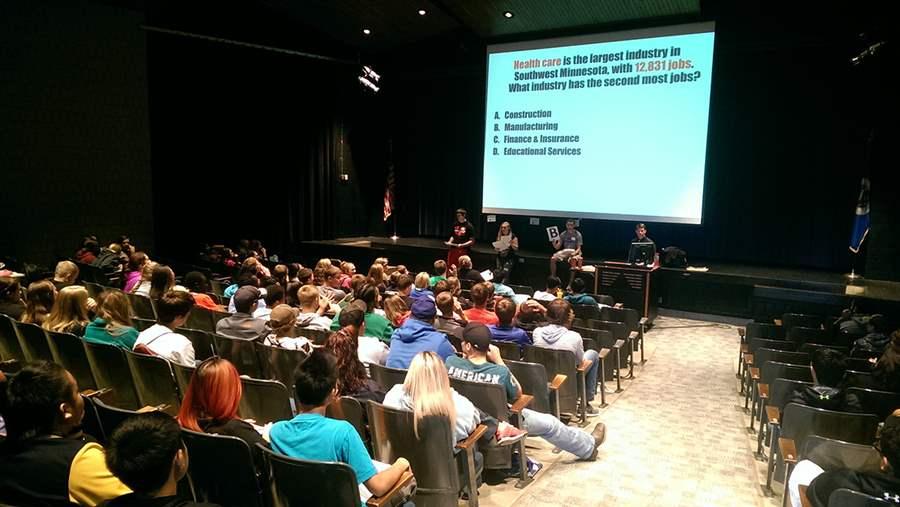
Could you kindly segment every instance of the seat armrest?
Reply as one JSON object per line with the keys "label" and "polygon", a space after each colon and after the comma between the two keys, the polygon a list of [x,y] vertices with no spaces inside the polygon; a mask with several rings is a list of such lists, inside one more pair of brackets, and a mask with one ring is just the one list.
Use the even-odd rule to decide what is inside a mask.
{"label": "seat armrest", "polygon": [[98,390],[90,389],[86,389],[80,392],[84,397],[91,398],[98,398],[102,399],[109,393],[113,391],[113,389],[108,387],[107,388],[97,389]]}
{"label": "seat armrest", "polygon": [[739,335],[742,339],[742,341],[746,334],[746,328],[744,327],[739,327],[737,330]]}
{"label": "seat armrest", "polygon": [[616,341],[613,346],[614,349],[619,349],[624,345],[625,341],[620,339],[621,340],[616,340]]}
{"label": "seat armrest", "polygon": [[753,364],[754,358],[753,354],[745,353],[743,356],[744,364],[748,366],[752,366]]}
{"label": "seat armrest", "polygon": [[487,431],[487,427],[483,424],[479,424],[467,438],[461,441],[456,444],[456,448],[467,450],[472,449],[476,443],[483,435]]}
{"label": "seat armrest", "polygon": [[578,372],[583,373],[587,371],[590,367],[592,363],[590,360],[583,360],[577,367],[576,369]]}
{"label": "seat armrest", "polygon": [[747,354],[750,353],[749,345],[747,344],[742,344],[740,347],[741,351],[743,354]]}
{"label": "seat armrest", "polygon": [[757,385],[757,391],[760,399],[767,399],[769,394],[769,384],[760,383],[758,384]]}
{"label": "seat armrest", "polygon": [[780,424],[780,411],[778,407],[770,406],[765,407],[766,412],[766,416],[769,424]]}
{"label": "seat armrest", "polygon": [[754,368],[750,368],[750,371],[751,379],[756,381],[760,380],[760,372],[759,368],[752,367]]}
{"label": "seat armrest", "polygon": [[606,358],[609,354],[611,349],[607,348],[602,348],[599,352],[599,358],[602,360]]}
{"label": "seat armrest", "polygon": [[638,339],[639,335],[637,331],[633,331],[629,333],[628,339],[633,340],[634,340]]}
{"label": "seat armrest", "polygon": [[553,391],[558,390],[567,379],[567,375],[557,374],[549,385],[549,389]]}
{"label": "seat armrest", "polygon": [[519,414],[525,408],[530,405],[533,400],[533,396],[525,394],[522,394],[512,405],[510,408],[510,412],[515,414]]}
{"label": "seat armrest", "polygon": [[648,324],[649,320],[647,317],[641,317],[639,321],[639,325],[641,326],[645,326]]}
{"label": "seat armrest", "polygon": [[414,478],[414,475],[408,470],[402,474],[400,479],[395,484],[387,493],[379,497],[372,496],[367,500],[366,505],[369,507],[380,507],[383,505],[391,505],[395,502],[392,502],[393,498],[400,493],[402,489],[408,486]]}
{"label": "seat armrest", "polygon": [[779,452],[784,462],[791,464],[796,464],[798,456],[796,450],[794,439],[780,437],[778,440]]}

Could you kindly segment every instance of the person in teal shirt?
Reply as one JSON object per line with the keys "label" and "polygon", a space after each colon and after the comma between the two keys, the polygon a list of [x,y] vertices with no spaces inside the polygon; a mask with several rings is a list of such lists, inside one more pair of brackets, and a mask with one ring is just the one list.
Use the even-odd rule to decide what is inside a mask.
{"label": "person in teal shirt", "polygon": [[337,396],[337,361],[334,355],[326,349],[317,348],[298,368],[295,374],[295,395],[299,405],[299,414],[290,420],[277,422],[271,428],[269,434],[272,450],[287,456],[301,459],[332,462],[336,461],[348,464],[354,471],[358,482],[364,484],[373,495],[382,496],[392,488],[409,468],[409,462],[404,458],[399,458],[389,467],[380,472],[376,470],[360,436],[349,422],[325,417],[326,408]]}
{"label": "person in teal shirt", "polygon": [[110,290],[101,295],[97,311],[98,316],[85,328],[84,340],[91,343],[113,345],[132,350],[139,335],[138,330],[132,325],[132,310],[126,295],[122,291]]}
{"label": "person in teal shirt", "polygon": [[579,278],[575,278],[571,284],[571,293],[564,296],[564,299],[571,304],[590,305],[596,305],[597,301],[591,296],[584,293],[585,289],[585,283],[583,279]]}
{"label": "person in teal shirt", "polygon": [[[364,284],[354,294],[354,304],[357,300],[361,301],[360,305],[365,304],[365,334],[363,335],[374,337],[386,343],[390,343],[394,329],[389,320],[385,317],[374,312],[376,304],[380,297],[378,290],[374,285]],[[331,330],[336,331],[340,329],[339,319],[340,311],[332,320]]]}

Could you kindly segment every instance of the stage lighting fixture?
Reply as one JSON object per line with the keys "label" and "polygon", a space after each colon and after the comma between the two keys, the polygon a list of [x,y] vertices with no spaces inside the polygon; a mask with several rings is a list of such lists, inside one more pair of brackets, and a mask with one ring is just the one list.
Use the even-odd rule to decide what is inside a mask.
{"label": "stage lighting fixture", "polygon": [[368,28],[364,28],[362,31],[364,35],[370,35],[372,33],[370,29]]}
{"label": "stage lighting fixture", "polygon": [[506,11],[502,14],[505,18],[509,19],[514,17],[514,14],[510,11]]}
{"label": "stage lighting fixture", "polygon": [[854,57],[851,60],[852,65],[856,66],[864,62],[867,57],[874,55],[885,45],[885,41],[881,41],[870,45]]}
{"label": "stage lighting fixture", "polygon": [[380,80],[381,76],[369,66],[363,64],[361,71],[361,75],[357,78],[361,84],[376,93],[381,89],[376,83]]}
{"label": "stage lighting fixture", "polygon": [[428,12],[424,9],[420,9],[416,12],[421,16],[425,16],[427,13]]}

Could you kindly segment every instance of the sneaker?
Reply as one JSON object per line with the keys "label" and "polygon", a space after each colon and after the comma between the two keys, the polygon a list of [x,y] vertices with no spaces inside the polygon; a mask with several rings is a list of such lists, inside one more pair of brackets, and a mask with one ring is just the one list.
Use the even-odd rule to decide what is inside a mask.
{"label": "sneaker", "polygon": [[589,403],[586,406],[586,408],[585,412],[587,416],[596,416],[600,414],[600,410]]}
{"label": "sneaker", "polygon": [[527,435],[527,431],[519,429],[505,422],[500,422],[495,435],[498,445],[508,445],[520,441]]}

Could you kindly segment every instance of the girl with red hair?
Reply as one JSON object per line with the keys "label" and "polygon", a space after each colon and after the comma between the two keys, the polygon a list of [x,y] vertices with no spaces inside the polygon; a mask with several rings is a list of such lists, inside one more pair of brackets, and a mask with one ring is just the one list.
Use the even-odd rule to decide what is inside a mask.
{"label": "girl with red hair", "polygon": [[193,431],[233,436],[242,439],[249,445],[258,466],[262,463],[262,456],[255,447],[256,443],[268,444],[252,424],[238,417],[238,410],[242,394],[242,387],[237,369],[228,360],[217,357],[211,357],[198,366],[192,376],[177,417],[179,423],[182,427]]}

